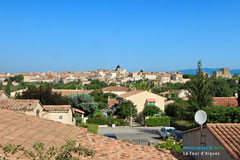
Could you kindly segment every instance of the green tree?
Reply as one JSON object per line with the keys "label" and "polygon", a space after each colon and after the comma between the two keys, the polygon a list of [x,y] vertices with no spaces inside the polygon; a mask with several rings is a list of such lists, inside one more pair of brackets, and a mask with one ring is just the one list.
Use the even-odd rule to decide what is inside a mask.
{"label": "green tree", "polygon": [[154,114],[158,114],[160,112],[160,108],[154,105],[149,105],[145,107],[143,111],[144,116],[153,116]]}
{"label": "green tree", "polygon": [[125,101],[124,99],[124,101],[119,104],[121,105],[118,105],[116,109],[117,109],[116,111],[116,115],[117,115],[122,118],[126,118],[131,116],[131,111],[132,113],[132,117],[136,117],[137,115],[137,109],[135,105],[130,101],[129,100]]}
{"label": "green tree", "polygon": [[43,86],[37,87],[33,85],[31,86],[29,86],[27,90],[22,92],[21,94],[16,94],[16,98],[19,99],[39,99],[41,103],[41,104],[46,105],[64,105],[69,104],[69,101],[67,97],[64,97],[60,94],[62,93],[56,93],[52,92],[52,90],[50,86],[42,87]]}
{"label": "green tree", "polygon": [[104,93],[100,90],[95,90],[91,93],[90,94],[94,99],[94,100],[98,105],[98,109],[103,109],[107,107],[107,103],[108,97],[112,98],[116,98],[116,94],[112,93]]}
{"label": "green tree", "polygon": [[206,106],[211,105],[212,101],[212,96],[208,87],[209,87],[210,83],[209,79],[203,74],[202,65],[201,61],[199,61],[197,66],[198,66],[197,74],[196,75],[192,80],[187,82],[186,85],[187,89],[189,93],[189,99],[190,107],[188,108],[191,113],[192,111],[192,117],[198,109],[201,109]]}
{"label": "green tree", "polygon": [[70,99],[72,107],[77,108],[84,111],[86,115],[91,115],[96,111],[98,107],[95,103],[92,97],[88,94],[79,94],[75,95],[71,95],[67,97]]}
{"label": "green tree", "polygon": [[0,84],[0,90],[2,90],[3,86],[1,81]]}
{"label": "green tree", "polygon": [[8,78],[12,81],[15,81],[19,83],[23,81],[24,77],[23,75],[17,75],[13,77]]}
{"label": "green tree", "polygon": [[[235,90],[236,90],[235,88],[231,89],[226,79],[219,77],[220,78],[215,78],[211,79],[211,83],[208,88],[209,88],[209,89],[211,93],[214,97],[229,97],[233,96]],[[233,84],[231,85],[235,85],[231,82],[230,81],[228,82]],[[234,87],[236,86],[232,86]]]}
{"label": "green tree", "polygon": [[11,80],[8,80],[8,81],[5,91],[9,96],[11,92],[11,87],[12,83]]}
{"label": "green tree", "polygon": [[239,76],[238,85],[238,89],[237,87],[238,93],[238,106],[240,106],[240,78]]}

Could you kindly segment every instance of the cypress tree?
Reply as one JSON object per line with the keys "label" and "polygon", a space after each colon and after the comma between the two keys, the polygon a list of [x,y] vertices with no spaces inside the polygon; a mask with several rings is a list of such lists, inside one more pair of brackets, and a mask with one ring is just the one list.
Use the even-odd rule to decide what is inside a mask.
{"label": "cypress tree", "polygon": [[198,65],[198,69],[196,75],[192,80],[185,84],[189,93],[189,102],[191,107],[189,107],[189,112],[191,112],[194,114],[196,111],[205,107],[212,104],[212,96],[208,87],[209,87],[210,83],[209,79],[205,76],[202,69],[202,65],[201,61],[199,61],[197,67]]}
{"label": "cypress tree", "polygon": [[12,84],[11,80],[8,80],[8,83],[6,87],[5,92],[10,96],[11,82]]}
{"label": "cypress tree", "polygon": [[240,108],[240,78],[239,76],[238,87],[238,105]]}

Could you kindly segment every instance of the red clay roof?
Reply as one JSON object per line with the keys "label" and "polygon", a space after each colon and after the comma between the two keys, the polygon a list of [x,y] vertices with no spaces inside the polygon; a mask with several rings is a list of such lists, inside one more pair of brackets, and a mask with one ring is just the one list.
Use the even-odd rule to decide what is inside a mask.
{"label": "red clay roof", "polygon": [[153,98],[149,98],[148,97],[147,102],[155,102],[157,101]]}
{"label": "red clay roof", "polygon": [[79,109],[74,108],[74,111],[79,113],[84,114],[85,112]]}
{"label": "red clay roof", "polygon": [[43,110],[46,111],[69,111],[69,110],[71,107],[71,105],[43,105]]}
{"label": "red clay roof", "polygon": [[[77,144],[79,143],[83,146],[93,150],[95,154],[92,159],[129,159],[144,159],[148,160],[152,159],[165,160],[170,159],[172,160],[177,159],[171,154],[163,151],[159,151],[153,147],[148,146],[144,146],[110,138],[99,135],[87,133],[87,129],[65,124],[29,115],[22,114],[17,112],[1,109],[0,110],[0,144],[19,144],[23,146],[27,150],[31,149],[34,142],[40,142],[44,143],[48,147],[52,146],[59,147],[65,144],[65,140],[75,140]],[[91,159],[88,157],[82,157],[82,159]],[[3,154],[1,151],[0,155]]]}
{"label": "red clay roof", "polygon": [[120,102],[116,99],[108,99],[108,105],[110,106],[114,106],[114,105],[119,103]]}
{"label": "red clay roof", "polygon": [[218,106],[235,107],[238,107],[238,99],[235,97],[214,97],[213,100],[213,105]]}
{"label": "red clay roof", "polygon": [[32,110],[39,104],[39,100],[33,100],[27,99],[29,100],[23,99],[10,99],[6,100],[0,100],[0,108],[4,109],[15,110]]}
{"label": "red clay roof", "polygon": [[207,127],[209,130],[217,139],[224,147],[234,159],[240,159],[240,123],[216,123],[214,124],[207,124]]}
{"label": "red clay roof", "polygon": [[119,95],[118,97],[122,98],[126,98],[134,95],[145,91],[143,90],[134,90],[136,91],[132,91]]}
{"label": "red clay roof", "polygon": [[74,95],[79,94],[84,94],[82,93],[87,94],[89,94],[93,92],[93,90],[71,90],[57,89],[53,89],[52,91],[54,92],[61,93],[63,97],[64,96],[68,96],[72,94]]}
{"label": "red clay roof", "polygon": [[108,86],[110,87],[102,88],[102,91],[126,91],[126,93],[129,89],[125,87],[112,86]]}

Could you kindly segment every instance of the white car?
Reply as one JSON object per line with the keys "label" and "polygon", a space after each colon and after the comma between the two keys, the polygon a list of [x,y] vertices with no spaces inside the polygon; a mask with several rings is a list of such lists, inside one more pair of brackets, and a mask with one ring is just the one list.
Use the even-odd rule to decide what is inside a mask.
{"label": "white car", "polygon": [[173,133],[171,132],[176,128],[172,127],[162,127],[159,131],[160,138],[165,139],[166,139],[170,136],[168,135]]}

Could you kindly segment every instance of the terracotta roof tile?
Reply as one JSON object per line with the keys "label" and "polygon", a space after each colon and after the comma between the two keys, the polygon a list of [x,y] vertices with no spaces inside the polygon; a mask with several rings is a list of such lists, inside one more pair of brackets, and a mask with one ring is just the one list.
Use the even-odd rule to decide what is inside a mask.
{"label": "terracotta roof tile", "polygon": [[80,113],[84,114],[85,112],[79,109],[74,108],[74,111]]}
{"label": "terracotta roof tile", "polygon": [[74,95],[79,94],[84,94],[82,93],[87,94],[89,94],[93,92],[93,90],[70,90],[56,89],[51,90],[54,92],[61,93],[63,97],[64,96],[68,96],[72,94]]}
{"label": "terracotta roof tile", "polygon": [[69,110],[71,107],[71,105],[41,105],[43,106],[43,110],[46,111],[69,111]]}
{"label": "terracotta roof tile", "polygon": [[147,101],[148,102],[156,102],[156,99],[152,98],[148,98]]}
{"label": "terracotta roof tile", "polygon": [[108,86],[110,87],[102,88],[102,91],[126,91],[126,93],[129,89],[125,87],[112,86]]}
{"label": "terracotta roof tile", "polygon": [[116,99],[108,99],[108,102],[107,102],[109,106],[114,106],[114,105],[119,103],[120,102]]}
{"label": "terracotta roof tile", "polygon": [[122,98],[126,98],[134,95],[145,91],[143,90],[134,90],[136,91],[132,91],[119,95],[118,97]]}
{"label": "terracotta roof tile", "polygon": [[214,97],[213,100],[213,105],[218,106],[235,107],[238,107],[238,99],[235,97]]}
{"label": "terracotta roof tile", "polygon": [[[40,118],[29,115],[22,114],[17,112],[1,109],[0,110],[0,128],[3,128],[0,133],[0,144],[20,144],[26,149],[29,148],[30,150],[34,142],[42,142],[49,146],[59,147],[64,144],[65,144],[65,140],[74,140],[79,143],[83,146],[94,150],[95,155],[92,159],[148,159],[146,160],[155,159],[159,159],[163,160],[170,159],[172,160],[177,159],[171,154],[163,151],[159,151],[153,147],[146,146],[142,146],[137,144],[133,144],[119,140],[117,140],[99,135],[87,133],[87,129],[75,126],[64,124],[50,120]],[[86,158],[82,157],[85,159],[89,159],[91,158]]]}
{"label": "terracotta roof tile", "polygon": [[32,100],[28,99],[29,100],[23,99],[8,99],[6,100],[0,100],[0,108],[14,110],[32,110],[39,104],[39,100],[34,100],[30,99]]}
{"label": "terracotta roof tile", "polygon": [[218,140],[224,147],[234,159],[240,159],[240,123],[216,123],[214,124],[207,124],[207,127],[209,130]]}

